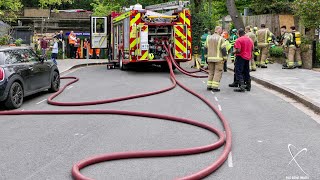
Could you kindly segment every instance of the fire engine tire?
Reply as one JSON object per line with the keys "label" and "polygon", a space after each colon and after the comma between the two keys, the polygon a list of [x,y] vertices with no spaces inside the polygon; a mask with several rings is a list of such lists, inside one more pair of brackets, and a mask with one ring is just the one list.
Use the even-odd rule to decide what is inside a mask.
{"label": "fire engine tire", "polygon": [[120,52],[119,63],[120,70],[124,71],[127,70],[127,65],[123,64],[123,56],[122,52]]}
{"label": "fire engine tire", "polygon": [[[166,58],[170,72],[170,78],[173,84],[168,88],[143,94],[119,98],[104,100],[104,103],[109,103],[157,94],[171,90],[178,84],[182,88],[193,95],[197,97],[205,103],[217,116],[221,121],[226,134],[222,131],[215,128],[210,124],[206,124],[196,121],[188,119],[166,115],[148,113],[146,112],[127,111],[115,110],[76,110],[42,110],[34,111],[36,110],[22,111],[4,111],[0,112],[0,115],[40,115],[49,114],[53,115],[60,114],[112,114],[132,116],[137,116],[161,119],[166,120],[173,121],[196,126],[210,131],[218,136],[218,141],[204,146],[181,149],[163,150],[145,151],[125,152],[106,154],[99,155],[91,157],[74,164],[72,168],[72,176],[78,180],[87,180],[91,179],[81,174],[80,170],[90,165],[106,161],[119,160],[123,159],[138,158],[163,157],[197,154],[211,151],[224,146],[220,156],[216,157],[216,161],[212,162],[209,166],[179,179],[187,180],[202,179],[209,175],[219,168],[227,159],[228,155],[231,150],[231,130],[227,121],[220,111],[209,102],[209,100],[205,99],[202,95],[198,94],[185,86],[177,80],[172,69],[172,63],[175,64],[171,53],[169,52],[167,47],[165,47],[170,56]],[[57,92],[48,98],[48,102],[55,105],[66,106],[71,105],[76,106],[100,104],[103,102],[100,101],[73,103],[52,102],[52,99],[57,96],[72,83],[78,81],[78,78],[74,77],[63,77],[60,79],[74,79]],[[183,70],[186,75],[188,73],[177,65],[175,65],[179,70]]]}

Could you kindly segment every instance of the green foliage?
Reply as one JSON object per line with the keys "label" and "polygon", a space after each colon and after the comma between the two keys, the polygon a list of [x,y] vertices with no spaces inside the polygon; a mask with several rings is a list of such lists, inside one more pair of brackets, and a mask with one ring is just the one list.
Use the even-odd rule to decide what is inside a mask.
{"label": "green foliage", "polygon": [[6,21],[15,21],[15,20],[17,17],[17,13],[20,12],[20,11],[23,6],[20,1],[21,0],[0,0],[0,19]]}
{"label": "green foliage", "polygon": [[317,62],[320,63],[320,42],[317,42],[316,47],[316,54]]}
{"label": "green foliage", "polygon": [[271,57],[282,57],[283,55],[283,48],[281,47],[276,46],[272,48],[270,48],[269,52]]}
{"label": "green foliage", "polygon": [[52,5],[61,5],[63,3],[68,3],[72,4],[73,0],[39,0],[39,6],[43,8],[44,7],[46,7]]}
{"label": "green foliage", "polygon": [[91,2],[91,6],[93,7],[93,16],[105,16],[109,14],[113,11],[120,11],[121,7],[122,6],[118,3],[120,2],[114,2],[107,0],[101,0],[103,1],[98,0],[94,0],[92,4]]}
{"label": "green foliage", "polygon": [[23,41],[20,37],[19,39],[15,40],[15,43],[13,43],[17,46],[21,46],[21,45]]}
{"label": "green foliage", "polygon": [[267,14],[286,13],[292,13],[292,1],[290,0],[252,0],[252,2],[249,2],[248,6],[252,9],[255,14]]}
{"label": "green foliage", "polygon": [[194,3],[191,4],[192,26],[192,30],[193,46],[199,46],[200,48],[200,40],[201,36],[204,32],[204,29],[207,28],[212,31],[216,25],[217,27],[219,19],[223,16],[228,14],[224,0],[218,0],[216,1],[208,1],[202,2],[202,3],[198,8],[197,10]]}
{"label": "green foliage", "polygon": [[0,36],[0,45],[8,45],[9,43],[9,41],[11,37],[8,35],[2,35],[4,36]]}
{"label": "green foliage", "polygon": [[320,26],[320,0],[295,0],[293,4],[293,8],[296,16],[300,18],[305,26],[305,27],[310,28],[316,28]]}

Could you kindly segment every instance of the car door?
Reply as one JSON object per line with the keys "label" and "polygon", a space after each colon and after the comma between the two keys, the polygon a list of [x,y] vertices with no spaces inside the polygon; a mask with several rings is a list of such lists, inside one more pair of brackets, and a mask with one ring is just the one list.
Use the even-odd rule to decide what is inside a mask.
{"label": "car door", "polygon": [[23,81],[23,86],[25,93],[27,93],[33,91],[33,88],[31,84],[33,76],[32,68],[32,64],[31,64],[28,62],[24,61],[24,60],[21,56],[21,52],[18,52],[21,50],[7,50],[9,51],[4,51],[3,53],[5,57],[5,65],[7,66],[8,70],[12,72],[10,77],[8,78],[12,78],[12,76],[16,76],[17,75],[21,77]]}
{"label": "car door", "polygon": [[51,83],[50,82],[51,69],[52,63],[51,63],[48,61],[41,61],[40,57],[35,54],[31,49],[24,49],[24,55],[27,56],[28,60],[31,64],[32,68],[31,70],[33,71],[32,85],[34,88],[36,90],[49,87]]}

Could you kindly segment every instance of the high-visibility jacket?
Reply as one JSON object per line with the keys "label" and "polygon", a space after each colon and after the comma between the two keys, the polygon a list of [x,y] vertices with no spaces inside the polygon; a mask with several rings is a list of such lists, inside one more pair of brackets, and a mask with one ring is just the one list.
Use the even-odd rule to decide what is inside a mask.
{"label": "high-visibility jacket", "polygon": [[76,42],[76,37],[73,35],[71,34],[68,36],[69,44],[75,44]]}
{"label": "high-visibility jacket", "polygon": [[205,45],[205,48],[206,46],[208,50],[207,61],[210,62],[218,62],[223,60],[224,58],[222,53],[222,49],[226,47],[225,40],[225,39],[216,33],[212,34],[214,35],[209,35],[207,38]]}
{"label": "high-visibility jacket", "polygon": [[272,36],[272,34],[269,29],[265,28],[263,29],[261,29],[257,31],[257,39],[258,45],[267,45],[269,44],[268,39],[268,38]]}
{"label": "high-visibility jacket", "polygon": [[206,40],[208,35],[208,33],[204,33],[201,37],[201,47],[204,47],[205,45]]}
{"label": "high-visibility jacket", "polygon": [[238,37],[236,34],[232,34],[229,41],[232,47],[234,46],[235,42]]}
{"label": "high-visibility jacket", "polygon": [[95,49],[96,56],[100,56],[100,49]]}

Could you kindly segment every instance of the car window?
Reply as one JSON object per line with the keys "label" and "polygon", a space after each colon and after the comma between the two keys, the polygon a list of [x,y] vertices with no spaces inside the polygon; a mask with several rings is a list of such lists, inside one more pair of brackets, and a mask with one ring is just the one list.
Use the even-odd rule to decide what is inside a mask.
{"label": "car window", "polygon": [[24,61],[23,57],[22,57],[20,52],[17,50],[8,50],[10,51],[5,51],[3,52],[5,57],[5,64],[15,64],[24,62]]}
{"label": "car window", "polygon": [[21,52],[23,58],[28,62],[34,62],[39,61],[39,58],[38,57],[32,50],[28,49],[23,49]]}

